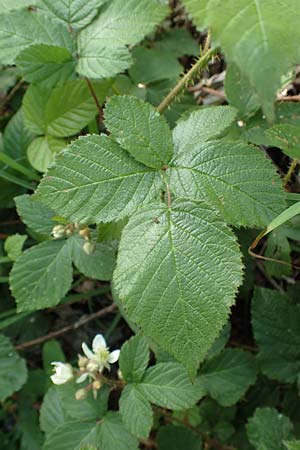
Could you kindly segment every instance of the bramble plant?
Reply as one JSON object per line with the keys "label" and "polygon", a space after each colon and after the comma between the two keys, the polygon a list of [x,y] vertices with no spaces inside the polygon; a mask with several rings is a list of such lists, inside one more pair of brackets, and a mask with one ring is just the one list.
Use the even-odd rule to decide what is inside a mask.
{"label": "bramble plant", "polygon": [[300,153],[300,45],[300,0],[245,0],[0,0],[0,111],[1,115],[0,168],[0,292],[0,437],[3,450],[300,450],[300,363],[299,242],[300,184],[298,176]]}

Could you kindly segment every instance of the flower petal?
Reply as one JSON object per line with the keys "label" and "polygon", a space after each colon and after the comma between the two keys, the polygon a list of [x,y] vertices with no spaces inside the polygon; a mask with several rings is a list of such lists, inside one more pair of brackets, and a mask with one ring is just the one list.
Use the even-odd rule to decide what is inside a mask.
{"label": "flower petal", "polygon": [[94,353],[98,353],[96,352],[103,350],[107,348],[107,345],[105,340],[102,334],[97,334],[93,340],[92,345],[92,346]]}
{"label": "flower petal", "polygon": [[76,381],[76,383],[80,383],[84,382],[87,378],[88,377],[88,373],[83,373],[83,374],[79,376],[79,377]]}
{"label": "flower petal", "polygon": [[108,362],[112,364],[113,363],[117,362],[119,358],[120,352],[120,350],[113,350],[115,351],[111,352],[107,360]]}
{"label": "flower petal", "polygon": [[85,343],[82,343],[82,348],[83,352],[87,358],[93,358],[94,356],[94,354],[93,353]]}

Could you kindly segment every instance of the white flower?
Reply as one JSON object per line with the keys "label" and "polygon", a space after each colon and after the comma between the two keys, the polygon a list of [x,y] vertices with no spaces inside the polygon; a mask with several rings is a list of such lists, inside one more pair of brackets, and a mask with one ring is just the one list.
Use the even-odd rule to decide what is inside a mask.
{"label": "white flower", "polygon": [[104,338],[101,334],[97,334],[92,343],[92,352],[89,348],[85,343],[82,344],[82,348],[85,355],[90,361],[91,364],[95,369],[98,365],[98,371],[101,372],[106,368],[110,371],[110,364],[117,362],[119,358],[120,350],[116,350],[112,352],[110,352],[108,347]]}
{"label": "white flower", "polygon": [[73,370],[71,365],[60,362],[54,362],[50,363],[54,366],[54,369],[55,373],[50,377],[53,383],[57,385],[59,385],[63,384],[67,382],[73,378]]}

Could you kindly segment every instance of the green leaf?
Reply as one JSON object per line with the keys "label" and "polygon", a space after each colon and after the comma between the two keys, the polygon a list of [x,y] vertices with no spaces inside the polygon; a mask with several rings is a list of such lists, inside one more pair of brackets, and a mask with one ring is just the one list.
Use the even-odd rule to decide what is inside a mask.
{"label": "green leaf", "polygon": [[132,46],[140,41],[148,34],[153,31],[155,27],[167,14],[167,8],[162,5],[156,0],[129,0],[125,2],[122,0],[112,0],[105,5],[100,15],[92,24],[87,27],[80,33],[78,43],[80,56],[77,70],[82,75],[91,78],[103,78],[112,76],[127,69],[131,63],[131,56],[126,46]]}
{"label": "green leaf", "polygon": [[28,195],[23,195],[14,198],[18,213],[24,223],[30,228],[34,231],[49,238],[52,230],[56,223],[51,219],[56,215],[52,210],[47,208],[41,203],[37,201],[32,199],[32,196]]}
{"label": "green leaf", "polygon": [[122,392],[120,399],[120,411],[124,425],[133,435],[141,439],[147,439],[153,425],[153,412],[150,404],[139,388],[139,386],[128,384]]}
{"label": "green leaf", "polygon": [[44,8],[47,15],[51,14],[58,19],[64,22],[73,28],[78,29],[82,28],[89,24],[98,13],[98,8],[108,0],[81,0],[77,1],[71,0],[57,0],[54,2],[51,0],[41,0],[39,7]]}
{"label": "green leaf", "polygon": [[27,129],[36,134],[41,135],[46,134],[46,126],[45,111],[47,103],[51,94],[51,89],[47,89],[40,86],[30,85],[27,90],[23,98],[22,111],[23,109],[24,122]]}
{"label": "green leaf", "polygon": [[[131,77],[136,84],[142,83],[146,84],[161,80],[178,78],[182,71],[182,67],[173,54],[168,51],[155,48],[146,48],[141,46],[135,48],[132,53],[133,58],[135,62],[129,71]],[[145,66],[148,69],[145,71]]]}
{"label": "green leaf", "polygon": [[[275,4],[273,0],[229,0],[225,2],[218,0],[209,0],[207,7],[207,14],[206,23],[211,30],[214,38],[221,46],[228,61],[236,63],[244,74],[248,77],[250,82],[255,88],[265,113],[271,120],[274,116],[273,107],[277,89],[281,87],[281,79],[293,66],[299,62],[300,54],[299,47],[294,45],[295,41],[300,40],[300,30],[298,26],[300,15],[298,0],[283,1]],[[285,27],[287,22],[290,27]],[[284,42],[284,48],[282,48],[282,42]]]}
{"label": "green leaf", "polygon": [[6,252],[8,257],[13,261],[15,261],[22,253],[23,246],[25,242],[27,239],[27,235],[20,235],[18,232],[17,234],[9,236],[5,241],[4,248]]}
{"label": "green leaf", "polygon": [[[170,176],[170,188],[177,196],[191,198],[197,200],[202,200],[215,207],[222,215],[227,222],[236,226],[264,226],[276,215],[284,209],[285,203],[280,180],[273,166],[260,150],[240,142],[227,142],[220,140],[203,143],[194,142],[193,146],[179,148],[171,163]],[[189,134],[190,130],[187,126],[185,136]],[[193,138],[189,142],[193,142]]]}
{"label": "green leaf", "polygon": [[138,161],[150,167],[159,169],[168,164],[173,154],[173,145],[171,132],[166,121],[155,109],[152,105],[143,102],[136,97],[126,96],[112,96],[106,104],[105,113],[105,122],[106,126],[112,134],[115,140],[125,149]]}
{"label": "green leaf", "polygon": [[284,441],[284,444],[287,449],[288,450],[300,450],[300,441],[298,440],[296,441]]}
{"label": "green leaf", "polygon": [[223,350],[229,339],[231,330],[230,322],[228,321],[227,323],[221,331],[219,335],[214,342],[206,355],[205,359],[207,360],[211,359],[220,354]]}
{"label": "green leaf", "polygon": [[262,372],[270,378],[289,383],[296,381],[300,368],[300,305],[293,305],[287,296],[272,290],[261,288],[256,288],[252,302],[252,322],[255,339],[259,347],[258,361]]}
{"label": "green leaf", "polygon": [[187,428],[182,426],[167,425],[163,427],[160,427],[157,436],[158,450],[196,450],[202,450],[202,441],[201,437],[191,430]]}
{"label": "green leaf", "polygon": [[249,80],[234,62],[227,67],[226,71],[225,86],[226,96],[228,101],[230,105],[235,107],[238,111],[241,118],[247,118],[255,113],[259,109],[260,105],[260,100],[257,94],[253,88],[250,84]]}
{"label": "green leaf", "polygon": [[79,271],[88,277],[95,279],[106,281],[111,281],[116,261],[115,251],[109,244],[95,243],[95,249],[92,254],[87,255],[83,249],[84,242],[86,242],[83,238],[77,235],[69,238],[69,245],[71,245],[72,260]]}
{"label": "green leaf", "polygon": [[53,207],[59,214],[68,218],[74,222],[94,223],[98,221],[105,222],[122,218],[134,211],[142,202],[151,200],[157,193],[161,183],[159,174],[137,162],[111,139],[104,135],[98,136],[94,135],[81,138],[74,142],[64,151],[57,156],[55,166],[50,169],[39,186],[36,197],[42,201],[46,206]]}
{"label": "green leaf", "polygon": [[150,356],[149,347],[146,338],[141,334],[132,337],[122,346],[120,354],[119,362],[119,366],[123,377],[125,381],[129,382],[140,382],[144,374],[149,362]]}
{"label": "green leaf", "polygon": [[25,7],[27,7],[31,5],[35,5],[36,4],[36,0],[10,0],[8,3],[7,0],[0,0],[0,6],[1,12],[7,12],[13,10],[21,9]]}
{"label": "green leaf", "polygon": [[223,406],[231,406],[240,400],[250,386],[255,383],[256,375],[255,361],[251,354],[238,349],[225,349],[222,353],[204,364],[199,373],[197,380],[197,384],[208,394],[220,404]]}
{"label": "green leaf", "polygon": [[63,385],[57,387],[58,394],[64,411],[69,419],[78,419],[82,421],[95,421],[101,419],[107,411],[107,405],[109,393],[107,386],[103,386],[99,392],[96,400],[94,399],[91,390],[85,399],[81,400],[76,400],[75,395],[76,391],[83,387],[75,382],[69,382]]}
{"label": "green leaf", "polygon": [[266,131],[266,134],[270,140],[271,145],[281,148],[283,152],[292,158],[300,158],[300,136],[299,127],[295,125],[289,124],[280,124],[272,126],[272,128]]}
{"label": "green leaf", "polygon": [[56,85],[63,85],[66,81],[75,77],[75,69],[76,63],[72,56],[67,48],[42,44],[38,44],[36,45],[32,45],[21,52],[16,59],[16,63],[21,69],[25,80],[32,83],[45,87],[50,88]]}
{"label": "green leaf", "polygon": [[176,153],[183,153],[192,149],[198,145],[216,138],[230,126],[236,117],[236,109],[229,106],[221,106],[216,107],[211,107],[197,110],[189,115],[187,119],[182,119],[178,124],[173,131],[173,139]]}
{"label": "green leaf", "polygon": [[256,450],[285,450],[283,443],[283,441],[292,437],[293,425],[289,419],[289,418],[280,413],[274,408],[257,408],[253,417],[249,419],[247,426],[247,433],[250,442]]}
{"label": "green leaf", "polygon": [[68,291],[72,282],[72,267],[70,250],[65,241],[59,240],[57,241],[47,241],[30,248],[23,253],[14,264],[10,276],[10,286],[13,295],[17,302],[18,312],[31,311],[56,306]]}
{"label": "green leaf", "polygon": [[25,384],[27,377],[27,372],[25,360],[20,357],[13,346],[8,338],[4,335],[0,335],[0,401],[4,401],[8,397],[16,391],[17,391]]}
{"label": "green leaf", "polygon": [[96,445],[96,441],[97,431],[98,426],[94,422],[90,422],[70,421],[71,422],[66,422],[59,426],[46,436],[46,440],[42,450],[81,450],[82,447],[86,445]]}
{"label": "green leaf", "polygon": [[[85,81],[83,80],[74,80],[54,89],[51,94],[46,105],[45,111],[46,133],[58,137],[70,136],[76,134],[84,127],[95,117],[97,110],[94,100]],[[109,79],[100,83],[94,85],[95,91],[100,105],[104,100],[111,83]]]}
{"label": "green leaf", "polygon": [[206,7],[209,2],[209,0],[182,0],[182,2],[186,9],[190,17],[194,22],[198,30],[203,30],[206,12]]}
{"label": "green leaf", "polygon": [[28,165],[26,154],[26,150],[29,145],[35,137],[32,132],[25,127],[24,120],[21,108],[12,118],[9,122],[5,129],[3,137],[3,148],[4,152],[14,159],[14,160],[23,164]]}
{"label": "green leaf", "polygon": [[98,434],[97,443],[100,449],[111,450],[138,450],[138,443],[137,439],[130,434],[123,425],[120,414],[115,412],[108,412],[101,423]]}
{"label": "green leaf", "polygon": [[226,322],[230,307],[234,302],[234,297],[237,287],[241,283],[242,271],[241,256],[233,234],[206,204],[178,200],[173,202],[171,209],[163,204],[152,204],[140,209],[129,221],[123,231],[114,279],[115,286],[126,307],[130,318],[134,321],[158,344],[186,366],[191,374],[195,374],[200,362]]}
{"label": "green leaf", "polygon": [[45,137],[38,137],[32,141],[27,150],[28,159],[31,165],[37,170],[41,172],[46,172],[49,166],[53,164],[55,157],[55,153],[58,152],[66,147],[66,142],[62,139],[54,138],[50,136],[49,137],[43,136]]}
{"label": "green leaf", "polygon": [[48,17],[31,10],[25,9],[0,15],[0,61],[4,64],[13,64],[19,53],[24,49],[34,44],[44,44],[54,46],[64,47],[68,49],[71,54],[74,50],[75,45],[70,33],[68,32],[67,27],[55,21]]}
{"label": "green leaf", "polygon": [[66,414],[63,407],[57,388],[54,386],[49,389],[44,398],[40,412],[40,426],[43,431],[47,433],[50,433],[61,425],[66,421]]}
{"label": "green leaf", "polygon": [[163,407],[171,409],[186,409],[194,405],[202,396],[202,391],[196,385],[192,384],[186,371],[180,364],[169,362],[171,363],[160,363],[148,369],[142,381],[139,385],[139,389],[150,402]]}
{"label": "green leaf", "polygon": [[171,28],[166,34],[162,36],[162,39],[155,42],[155,48],[162,50],[170,54],[170,53],[177,58],[186,55],[198,55],[200,51],[200,48],[197,42],[188,30],[184,28]]}

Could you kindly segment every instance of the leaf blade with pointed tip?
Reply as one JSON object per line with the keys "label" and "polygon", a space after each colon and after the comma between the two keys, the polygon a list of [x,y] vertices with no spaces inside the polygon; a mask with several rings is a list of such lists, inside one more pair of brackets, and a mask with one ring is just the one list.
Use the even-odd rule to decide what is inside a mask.
{"label": "leaf blade with pointed tip", "polygon": [[128,384],[122,392],[120,399],[120,411],[124,425],[133,435],[141,439],[147,439],[153,424],[153,412],[150,403],[140,391],[139,386]]}
{"label": "leaf blade with pointed tip", "polygon": [[152,204],[139,209],[124,228],[114,278],[115,287],[128,312],[130,318],[143,328],[144,332],[186,366],[191,374],[195,373],[200,362],[226,322],[230,307],[234,302],[234,297],[237,287],[241,283],[242,269],[239,250],[235,242],[234,236],[212,209],[205,204],[180,200],[175,200],[169,210],[165,204]]}
{"label": "leaf blade with pointed tip", "polygon": [[55,166],[50,169],[39,186],[36,195],[44,204],[55,209],[60,215],[68,218],[74,222],[94,223],[98,221],[106,222],[124,217],[136,209],[143,201],[153,198],[156,194],[161,182],[159,174],[134,160],[111,139],[104,135],[98,136],[94,135],[81,138],[74,142],[64,151],[57,155]]}
{"label": "leaf blade with pointed tip", "polygon": [[114,96],[110,98],[105,107],[105,124],[117,142],[125,149],[138,161],[150,167],[159,169],[168,164],[173,154],[173,145],[171,132],[164,117],[160,116],[153,106],[138,99],[138,98],[126,95],[127,96]]}

